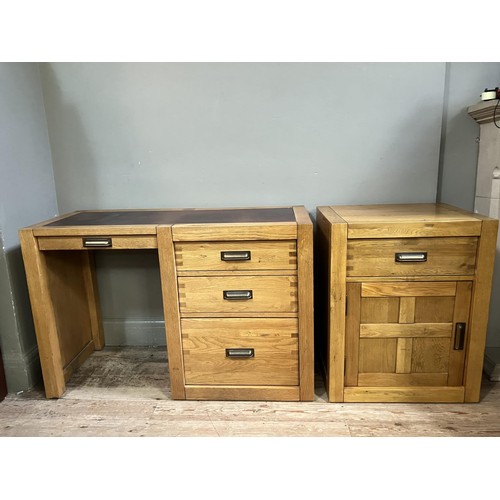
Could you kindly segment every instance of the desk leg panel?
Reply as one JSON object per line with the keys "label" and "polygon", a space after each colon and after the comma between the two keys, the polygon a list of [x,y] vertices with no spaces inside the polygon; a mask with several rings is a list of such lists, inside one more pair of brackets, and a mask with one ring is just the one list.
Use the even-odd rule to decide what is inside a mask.
{"label": "desk leg panel", "polygon": [[175,257],[171,226],[159,226],[157,230],[158,251],[159,257],[163,304],[165,319],[166,339],[169,371],[171,384],[171,393],[173,399],[186,399],[181,333],[180,314],[178,301],[177,278],[175,263]]}
{"label": "desk leg panel", "polygon": [[92,324],[85,275],[87,271],[86,266],[87,257],[84,252],[64,251],[55,251],[45,253],[46,269],[48,286],[57,327],[62,364],[66,369],[89,343],[93,343]]}
{"label": "desk leg panel", "polygon": [[88,304],[91,330],[91,333],[95,350],[102,350],[105,345],[104,333],[102,319],[99,296],[95,271],[94,252],[82,252],[83,275]]}
{"label": "desk leg panel", "polygon": [[39,251],[36,239],[31,229],[24,229],[19,231],[20,240],[32,311],[46,395],[49,398],[61,397],[65,390],[65,381],[56,317],[51,297],[49,281],[45,255]]}
{"label": "desk leg panel", "polygon": [[299,312],[299,339],[300,347],[299,351],[300,361],[300,401],[313,401],[314,397],[314,330],[313,291],[313,226],[308,213],[304,207],[297,207],[294,209],[298,224],[297,250],[298,258],[298,290]]}

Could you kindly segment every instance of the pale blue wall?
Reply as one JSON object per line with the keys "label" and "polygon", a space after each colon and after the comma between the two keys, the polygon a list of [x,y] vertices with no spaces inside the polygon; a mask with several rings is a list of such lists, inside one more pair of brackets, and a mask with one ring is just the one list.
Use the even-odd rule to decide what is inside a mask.
{"label": "pale blue wall", "polygon": [[479,63],[447,63],[446,85],[443,111],[444,115],[441,146],[441,164],[438,193],[438,200],[472,211],[474,207],[475,188],[478,150],[479,125],[467,114],[467,107],[480,102],[480,94],[487,88],[491,89],[500,85],[500,63]]}
{"label": "pale blue wall", "polygon": [[[498,85],[498,63],[216,63],[41,63],[41,85],[36,63],[4,63],[0,65],[0,144],[3,150],[0,159],[0,219],[6,251],[1,253],[0,272],[2,279],[1,311],[2,317],[0,339],[12,361],[16,356],[29,368],[27,358],[36,359],[31,319],[20,262],[17,229],[56,214],[78,209],[109,208],[192,207],[303,204],[313,213],[317,204],[436,201],[436,197],[465,208],[472,208],[477,151],[476,126],[466,114],[466,108],[477,101],[484,87]],[[158,267],[156,253],[130,254],[99,254],[98,273],[108,343],[164,343]],[[15,264],[6,264],[10,254]]]}
{"label": "pale blue wall", "polygon": [[312,211],[321,203],[435,201],[445,70],[445,63],[114,63],[52,63],[42,65],[42,76],[54,165],[57,194],[61,212],[89,208],[191,206],[196,207],[304,204]]}
{"label": "pale blue wall", "polygon": [[[438,200],[469,210],[473,210],[474,206],[476,175],[479,145],[478,140],[480,133],[480,128],[476,121],[467,114],[467,107],[480,102],[480,95],[486,88],[490,89],[500,86],[500,63],[454,63],[447,65],[447,90],[445,94],[444,113],[445,118],[442,134],[442,156],[438,192]],[[487,345],[493,347],[500,347],[500,271],[500,245],[497,244],[497,252],[490,306],[488,328]]]}
{"label": "pale blue wall", "polygon": [[40,377],[38,355],[18,238],[18,229],[54,216],[58,212],[57,207],[52,163],[40,79],[39,66],[35,63],[0,63],[0,243],[0,338],[9,392],[25,389]]}
{"label": "pale blue wall", "polygon": [[[163,63],[69,63],[42,64],[42,78],[54,165],[57,195],[61,212],[93,208],[210,207],[303,204],[313,213],[317,205],[380,202],[433,202],[436,198],[445,70],[445,63]],[[97,262],[107,342],[164,342],[164,335],[158,323],[146,323],[147,317],[159,322],[163,318],[159,279],[155,254],[133,255],[101,254]],[[148,294],[137,283],[148,282]]]}

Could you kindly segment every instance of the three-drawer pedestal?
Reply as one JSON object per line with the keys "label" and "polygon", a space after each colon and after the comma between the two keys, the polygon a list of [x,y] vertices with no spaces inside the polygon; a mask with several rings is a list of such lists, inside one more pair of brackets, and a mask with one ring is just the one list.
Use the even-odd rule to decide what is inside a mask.
{"label": "three-drawer pedestal", "polygon": [[319,269],[322,280],[319,287],[323,292],[320,309],[321,350],[330,401],[362,402],[393,401],[416,402],[477,402],[479,398],[498,221],[440,204],[415,204],[317,207]]}

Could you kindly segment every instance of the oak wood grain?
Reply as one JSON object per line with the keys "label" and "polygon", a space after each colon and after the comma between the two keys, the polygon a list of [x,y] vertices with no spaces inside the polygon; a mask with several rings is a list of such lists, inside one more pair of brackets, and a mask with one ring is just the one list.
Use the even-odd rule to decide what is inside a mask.
{"label": "oak wood grain", "polygon": [[[134,236],[127,236],[118,235],[110,237],[112,246],[108,247],[93,247],[91,251],[100,250],[108,251],[112,250],[135,249],[153,249],[157,248],[157,241],[156,236],[146,236],[142,235]],[[39,249],[43,251],[58,250],[90,250],[84,244],[84,237],[68,236],[64,237],[52,236],[39,236],[38,241]],[[98,236],[108,237],[108,233],[102,234]],[[92,235],[95,237],[98,235]]]}
{"label": "oak wood grain", "polygon": [[[398,239],[373,239],[349,240],[347,246],[347,276],[396,276],[419,275],[473,275],[475,271],[475,265],[477,246],[477,238],[461,237],[453,238],[420,238]],[[396,253],[408,253],[426,253],[426,261],[413,263],[409,262],[395,262]]]}
{"label": "oak wood grain", "polygon": [[399,387],[369,387],[345,388],[344,395],[345,402],[388,402],[392,403],[396,402],[419,403],[445,402],[454,403],[463,402],[464,394],[464,388],[460,387],[408,386],[403,386]]}
{"label": "oak wood grain", "polygon": [[313,225],[310,216],[304,206],[294,207],[294,212],[297,223],[298,285],[299,359],[300,401],[312,401],[314,397],[314,305],[313,246]]}
{"label": "oak wood grain", "polygon": [[160,269],[163,307],[165,320],[166,338],[168,356],[171,387],[171,394],[174,399],[186,399],[181,333],[179,304],[177,294],[177,279],[175,263],[175,257],[171,226],[158,226],[158,253],[161,264]]}
{"label": "oak wood grain", "polygon": [[[197,384],[248,385],[299,385],[299,347],[298,343],[299,327],[297,319],[254,318],[250,319],[238,318],[214,318],[212,319],[183,319],[181,322],[185,377],[187,385]],[[226,356],[226,349],[254,349],[252,357],[237,359]]]}
{"label": "oak wood grain", "polygon": [[[179,297],[179,302],[181,314],[188,313],[231,313],[238,312],[242,314],[246,312],[253,313],[296,312],[298,308],[297,285],[298,281],[296,276],[248,276],[237,276],[183,277],[178,277]],[[252,296],[249,300],[226,300],[223,293],[232,291],[251,292]]]}
{"label": "oak wood grain", "polygon": [[498,220],[486,219],[482,221],[482,231],[478,249],[477,266],[473,289],[473,293],[469,331],[474,333],[468,335],[467,358],[465,362],[464,384],[465,388],[465,402],[477,402],[479,398],[488,320],[493,271],[495,260],[498,229]]}
{"label": "oak wood grain", "polygon": [[327,237],[326,241],[328,245],[327,254],[327,261],[323,264],[328,274],[328,334],[327,382],[329,399],[333,402],[343,402],[345,343],[346,281],[347,233],[347,223],[329,207],[320,207],[317,211],[317,222],[319,226],[323,226]]}
{"label": "oak wood grain", "polygon": [[297,238],[297,223],[277,222],[275,223],[252,223],[230,224],[178,224],[173,227],[173,240],[177,242],[180,241],[219,241],[273,240],[291,240]]}
{"label": "oak wood grain", "polygon": [[[191,271],[195,270],[214,271],[225,271],[258,270],[262,272],[266,270],[297,270],[297,245],[295,240],[283,241],[250,241],[200,242],[180,242],[175,244],[176,267],[178,271]],[[221,254],[224,252],[248,252],[249,260],[223,260]]]}
{"label": "oak wood grain", "polygon": [[45,255],[38,251],[37,241],[31,229],[21,229],[19,235],[31,305],[41,364],[46,398],[58,398],[64,393],[65,385],[61,347],[57,327],[56,317],[51,297],[49,279],[45,261]]}

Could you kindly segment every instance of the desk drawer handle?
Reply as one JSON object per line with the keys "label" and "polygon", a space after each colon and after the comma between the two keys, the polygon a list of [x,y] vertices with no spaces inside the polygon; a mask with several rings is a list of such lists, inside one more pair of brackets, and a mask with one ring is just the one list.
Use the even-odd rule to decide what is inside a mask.
{"label": "desk drawer handle", "polygon": [[426,262],[427,260],[427,252],[403,252],[399,253],[395,253],[395,262]]}
{"label": "desk drawer handle", "polygon": [[231,358],[253,358],[254,356],[254,348],[229,348],[227,349],[226,350],[226,357]]}
{"label": "desk drawer handle", "polygon": [[249,251],[221,251],[221,260],[224,261],[246,261],[251,260],[251,252]]}
{"label": "desk drawer handle", "polygon": [[223,291],[223,299],[226,300],[249,300],[253,298],[253,291],[251,290],[227,290]]}
{"label": "desk drawer handle", "polygon": [[83,246],[87,248],[94,247],[112,247],[112,238],[83,238]]}

